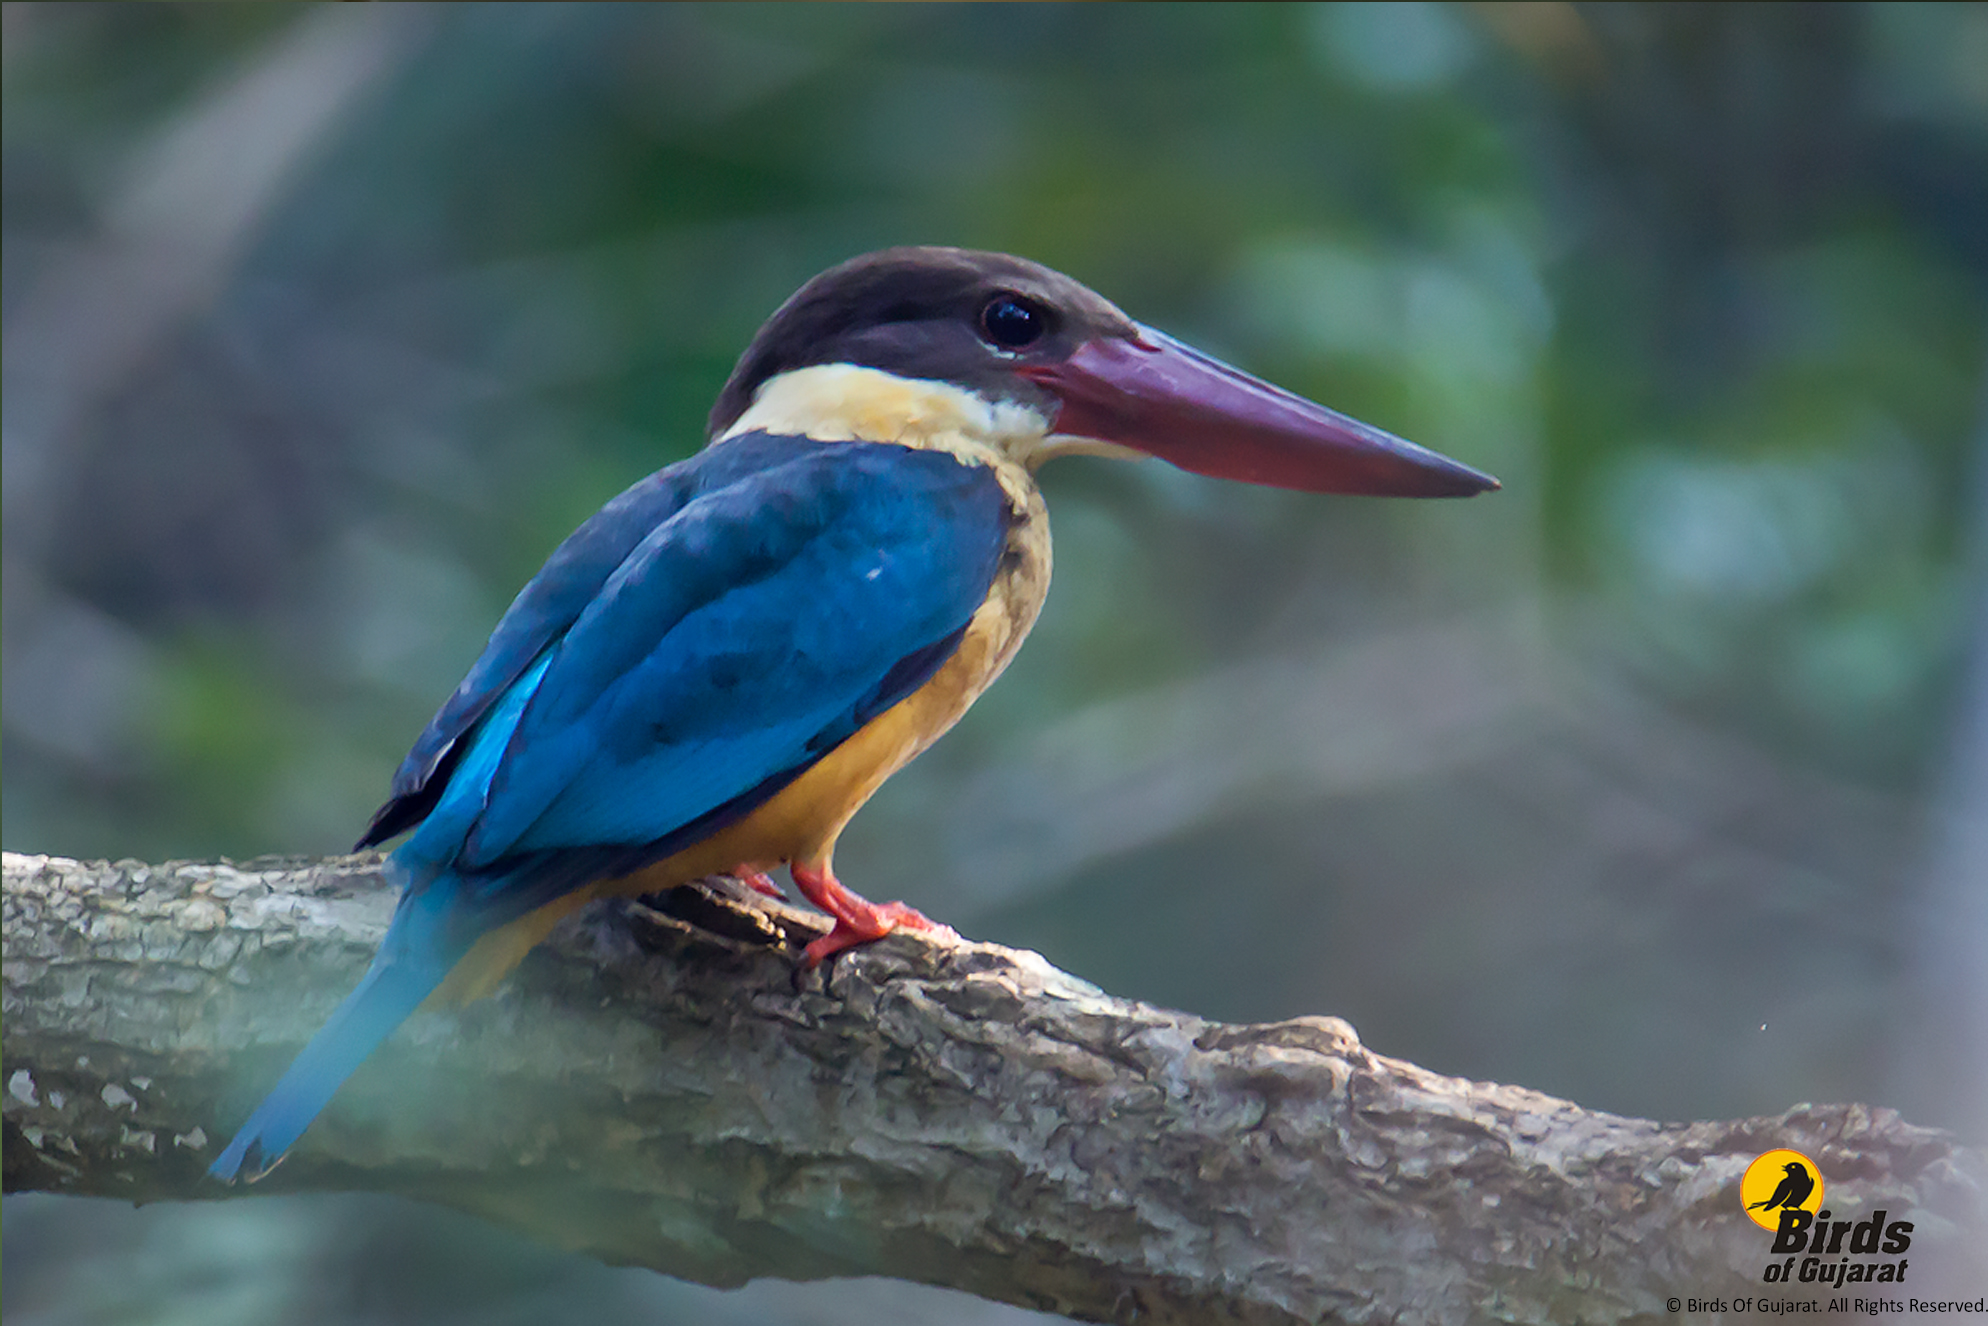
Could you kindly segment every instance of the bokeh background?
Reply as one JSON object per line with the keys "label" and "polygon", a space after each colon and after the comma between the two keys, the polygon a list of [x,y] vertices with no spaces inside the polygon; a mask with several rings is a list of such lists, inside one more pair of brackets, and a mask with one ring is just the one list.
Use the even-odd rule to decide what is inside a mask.
{"label": "bokeh background", "polygon": [[[4,10],[4,844],[9,850],[152,859],[345,849],[514,591],[569,529],[624,485],[698,447],[708,403],[756,324],[807,276],[856,252],[907,241],[1008,249],[1062,268],[1182,339],[1504,478],[1504,492],[1458,504],[1311,498],[1087,459],[1049,470],[1058,581],[1030,647],[953,735],[887,788],[844,839],[843,876],[1129,995],[1231,1020],[1339,1013],[1380,1051],[1645,1117],[1773,1114],[1801,1100],[1863,1100],[1983,1137],[1988,1124],[1988,8],[1979,5],[675,6],[336,7],[9,5]],[[1020,1322],[1031,1315],[887,1281],[713,1291],[541,1251],[445,1211],[361,1197],[148,1208],[27,1196],[5,1202],[4,1312],[13,1322]]]}

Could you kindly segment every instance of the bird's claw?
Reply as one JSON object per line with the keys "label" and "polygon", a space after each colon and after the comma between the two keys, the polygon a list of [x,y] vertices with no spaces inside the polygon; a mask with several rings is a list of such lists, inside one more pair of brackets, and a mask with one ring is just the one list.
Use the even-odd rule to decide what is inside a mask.
{"label": "bird's claw", "polygon": [[835,926],[829,933],[810,942],[803,951],[803,969],[812,969],[827,959],[845,950],[873,942],[898,929],[916,930],[947,938],[957,938],[957,933],[949,927],[930,919],[901,901],[881,904],[865,904],[869,914],[861,921],[838,914]]}
{"label": "bird's claw", "polygon": [[833,917],[836,923],[829,933],[809,943],[803,951],[802,968],[808,971],[839,952],[875,941],[898,929],[910,929],[956,937],[950,928],[933,921],[901,901],[875,905],[840,884],[827,868],[813,869],[796,863],[789,868],[796,885],[807,900]]}

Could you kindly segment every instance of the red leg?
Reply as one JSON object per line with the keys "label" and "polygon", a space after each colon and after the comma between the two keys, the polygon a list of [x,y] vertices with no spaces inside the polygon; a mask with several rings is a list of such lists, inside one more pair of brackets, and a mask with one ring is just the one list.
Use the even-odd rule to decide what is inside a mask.
{"label": "red leg", "polygon": [[732,872],[734,877],[755,891],[765,896],[776,899],[782,899],[784,895],[777,885],[767,873],[759,871],[747,871],[739,870]]}
{"label": "red leg", "polygon": [[836,925],[829,934],[813,941],[804,949],[803,966],[811,969],[838,952],[877,940],[900,927],[952,935],[950,928],[934,922],[900,901],[874,905],[840,884],[827,867],[817,871],[796,862],[790,865],[791,878],[807,900],[833,917]]}

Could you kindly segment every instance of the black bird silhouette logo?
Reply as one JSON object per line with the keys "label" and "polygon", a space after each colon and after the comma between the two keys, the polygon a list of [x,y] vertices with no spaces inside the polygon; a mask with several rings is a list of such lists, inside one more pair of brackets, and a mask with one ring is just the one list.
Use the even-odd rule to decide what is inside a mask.
{"label": "black bird silhouette logo", "polygon": [[1801,1207],[1815,1187],[1815,1178],[1802,1163],[1790,1161],[1784,1165],[1785,1176],[1769,1197],[1762,1201],[1750,1204],[1747,1209],[1752,1210],[1795,1209]]}

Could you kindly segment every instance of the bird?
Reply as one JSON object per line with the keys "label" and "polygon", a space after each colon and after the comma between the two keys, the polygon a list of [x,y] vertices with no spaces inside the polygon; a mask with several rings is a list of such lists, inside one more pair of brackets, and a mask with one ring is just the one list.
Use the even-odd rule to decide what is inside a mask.
{"label": "bird", "polygon": [[1750,1204],[1747,1210],[1773,1210],[1777,1208],[1794,1209],[1802,1207],[1814,1189],[1816,1180],[1802,1163],[1791,1161],[1784,1164],[1784,1177],[1767,1199]]}
{"label": "bird", "polygon": [[1499,487],[1495,478],[1255,378],[1131,318],[1080,282],[1026,258],[951,247],[895,247],[853,258],[809,280],[759,327],[714,402],[703,449],[622,491],[562,542],[497,623],[482,653],[412,746],[358,849],[405,837],[382,865],[401,893],[370,968],[209,1167],[219,1181],[259,1178],[287,1152],[359,1064],[415,1009],[483,996],[562,918],[598,896],[640,896],[723,873],[777,895],[769,872],[784,866],[799,892],[834,921],[800,956],[805,968],[900,929],[943,929],[903,902],[873,904],[837,881],[831,858],[842,827],[886,779],[950,728],[1015,655],[1045,599],[1052,555],[1037,467],[1058,456],[1157,457],[1193,473],[1316,493],[1463,497]]}

